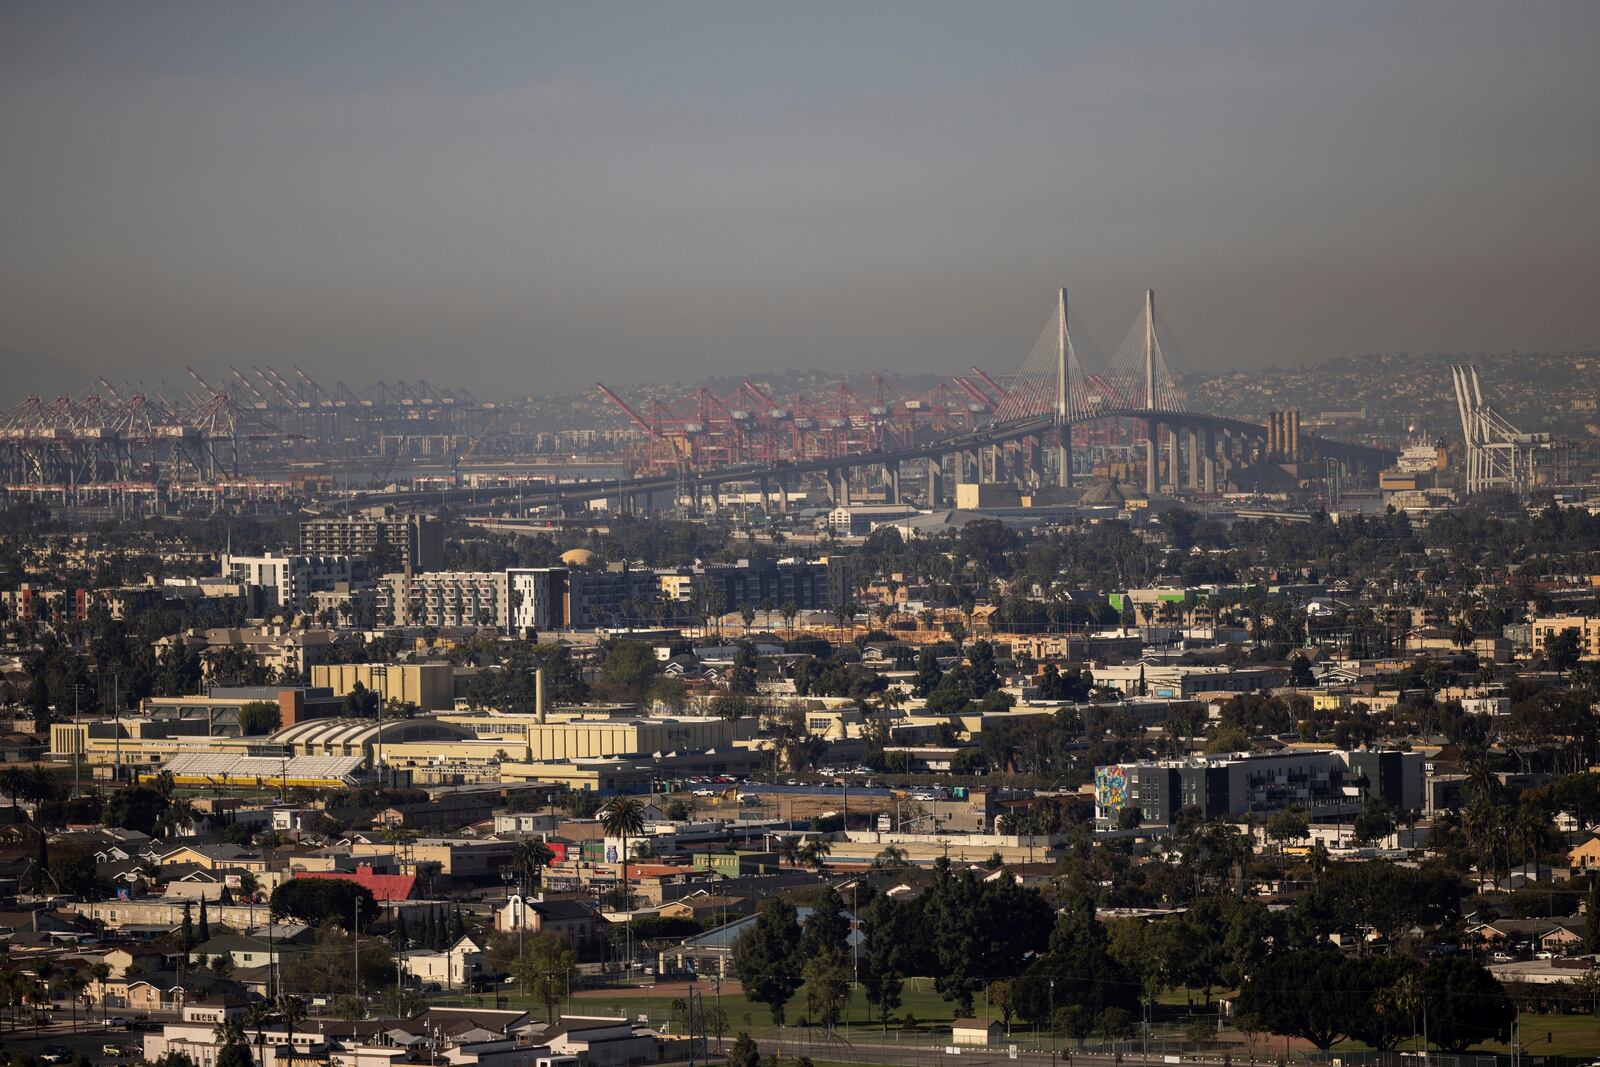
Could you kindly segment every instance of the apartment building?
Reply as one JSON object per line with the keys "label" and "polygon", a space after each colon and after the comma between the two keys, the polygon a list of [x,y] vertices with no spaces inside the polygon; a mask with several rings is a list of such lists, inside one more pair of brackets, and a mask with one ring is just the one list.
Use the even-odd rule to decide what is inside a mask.
{"label": "apartment building", "polygon": [[303,520],[300,527],[300,553],[307,555],[360,555],[370,561],[372,573],[433,571],[442,565],[444,554],[443,525],[437,520],[423,515],[386,513],[376,515]]}
{"label": "apartment building", "polygon": [[1584,657],[1600,657],[1600,617],[1568,615],[1537,618],[1532,623],[1532,649],[1535,654],[1544,655],[1550,642],[1567,629],[1578,632],[1580,653]]}
{"label": "apartment building", "polygon": [[340,586],[348,587],[366,578],[365,558],[351,555],[290,555],[270,553],[258,556],[238,556],[229,554],[222,557],[222,577],[263,591],[262,603],[269,607],[300,607],[309,603],[313,593],[331,591]]}
{"label": "apartment building", "polygon": [[389,573],[383,577],[378,589],[378,616],[380,623],[394,626],[491,627],[504,632],[511,625],[509,575],[506,571],[468,572]]}

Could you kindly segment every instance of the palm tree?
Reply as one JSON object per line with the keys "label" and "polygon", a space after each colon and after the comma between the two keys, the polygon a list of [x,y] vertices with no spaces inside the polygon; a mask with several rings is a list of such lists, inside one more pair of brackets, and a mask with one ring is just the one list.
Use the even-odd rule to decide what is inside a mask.
{"label": "palm tree", "polygon": [[77,1032],[77,1016],[78,1006],[84,990],[90,983],[89,978],[81,972],[75,971],[67,977],[64,983],[70,993],[72,1008],[72,1021],[73,1031]]}
{"label": "palm tree", "polygon": [[195,822],[196,812],[191,802],[186,799],[171,800],[158,819],[158,825],[163,837],[170,839],[178,829],[192,826]]}
{"label": "palm tree", "polygon": [[789,637],[793,638],[794,621],[798,614],[798,606],[792,601],[785,601],[780,609],[780,613],[784,619],[787,632]]}
{"label": "palm tree", "polygon": [[14,822],[19,821],[17,815],[19,794],[27,788],[27,773],[16,767],[9,767],[0,774],[0,788],[10,794]]}
{"label": "palm tree", "polygon": [[806,843],[801,850],[800,858],[803,864],[820,873],[825,865],[827,859],[831,852],[831,845],[824,840],[816,839]]}
{"label": "palm tree", "polygon": [[[245,1037],[248,1031],[255,1031],[255,1044],[259,1045],[263,1043],[264,1039],[263,1029],[272,1013],[272,1006],[266,1002],[256,1002],[247,1006],[240,1020],[241,1037]],[[258,1061],[265,1058],[252,1056]]]}
{"label": "palm tree", "polygon": [[244,1016],[240,1015],[225,1016],[218,1022],[214,1030],[214,1038],[219,1047],[224,1047],[237,1044],[245,1044],[245,1029]]}
{"label": "palm tree", "polygon": [[874,859],[872,865],[875,869],[890,870],[902,869],[908,866],[907,854],[905,850],[895,845],[888,845]]}
{"label": "palm tree", "polygon": [[621,837],[621,899],[625,902],[630,900],[628,884],[628,837],[641,835],[644,827],[644,805],[637,797],[625,796],[613,799],[600,814],[601,823],[607,835]]}
{"label": "palm tree", "polygon": [[555,854],[544,841],[531,838],[519,843],[513,853],[512,868],[518,873],[521,886],[525,896],[531,886],[536,889],[539,884],[542,869],[554,860]]}
{"label": "palm tree", "polygon": [[834,606],[832,611],[838,623],[840,644],[843,645],[843,638],[845,622],[853,617],[856,611],[856,605],[851,601],[846,600]]}
{"label": "palm tree", "polygon": [[296,1025],[306,1020],[307,1014],[306,1004],[300,997],[284,994],[279,997],[278,1006],[278,1013],[287,1030],[286,1045],[292,1052],[292,1040]]}
{"label": "palm tree", "polygon": [[102,1025],[106,1017],[106,1008],[107,992],[105,984],[111,975],[112,969],[109,964],[102,961],[95,964],[90,968],[90,973],[97,984],[97,994],[102,1010]]}

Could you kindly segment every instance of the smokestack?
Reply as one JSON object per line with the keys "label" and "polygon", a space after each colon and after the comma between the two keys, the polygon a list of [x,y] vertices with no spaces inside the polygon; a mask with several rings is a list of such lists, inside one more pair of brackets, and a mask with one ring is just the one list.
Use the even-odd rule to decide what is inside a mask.
{"label": "smokestack", "polygon": [[543,725],[546,721],[545,683],[543,667],[535,668],[535,701],[536,721]]}

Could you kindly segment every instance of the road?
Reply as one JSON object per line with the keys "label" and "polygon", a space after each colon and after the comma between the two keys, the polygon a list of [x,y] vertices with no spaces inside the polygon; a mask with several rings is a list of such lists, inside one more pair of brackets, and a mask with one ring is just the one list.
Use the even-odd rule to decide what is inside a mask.
{"label": "road", "polygon": [[[78,1032],[72,1032],[70,1021],[44,1028],[36,1033],[32,1028],[0,1031],[0,1040],[15,1062],[25,1056],[37,1057],[45,1046],[59,1046],[69,1049],[75,1057],[82,1055],[95,1065],[129,1065],[142,1058],[143,1032],[109,1031],[99,1028],[97,1020],[92,1030],[80,1017]],[[108,1042],[130,1047],[134,1052],[132,1056],[114,1057],[103,1054],[100,1049]]]}

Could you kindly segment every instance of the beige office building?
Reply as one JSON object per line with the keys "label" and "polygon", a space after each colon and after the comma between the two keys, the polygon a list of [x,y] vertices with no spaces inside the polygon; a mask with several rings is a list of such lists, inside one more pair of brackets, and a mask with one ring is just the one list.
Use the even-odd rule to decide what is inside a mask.
{"label": "beige office building", "polygon": [[377,694],[382,701],[397,700],[403,703],[412,703],[424,711],[450,710],[454,705],[454,668],[449,663],[424,663],[420,664],[324,664],[313,667],[311,674],[313,686],[329,688],[340,697],[348,695],[358,682],[368,691]]}

